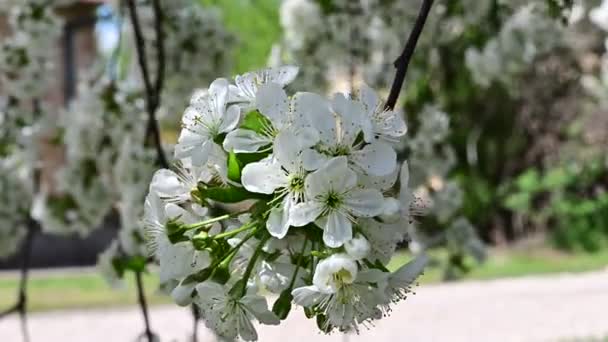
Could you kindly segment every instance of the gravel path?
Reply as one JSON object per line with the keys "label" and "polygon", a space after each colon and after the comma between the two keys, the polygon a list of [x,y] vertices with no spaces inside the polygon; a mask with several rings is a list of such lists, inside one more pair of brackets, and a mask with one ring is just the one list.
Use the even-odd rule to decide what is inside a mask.
{"label": "gravel path", "polygon": [[[344,337],[339,335],[323,336],[314,332],[314,322],[306,320],[300,311],[279,327],[264,327],[259,329],[260,341],[265,342],[285,341],[294,342],[314,341],[351,342],[369,341],[378,342],[413,341],[560,341],[566,339],[608,337],[608,270],[592,273],[511,279],[481,282],[467,282],[445,285],[423,286],[418,289],[417,294],[398,306],[390,317],[378,322],[375,328],[369,331],[362,331],[360,335]],[[141,320],[135,308],[83,311],[72,311],[34,314],[29,318],[33,342],[69,342],[134,341],[141,327]],[[161,306],[152,308],[152,324],[164,341],[185,341],[191,325],[188,311],[172,306]],[[17,319],[13,317],[0,322],[0,342],[21,342]],[[215,341],[213,336],[201,326],[201,342]]]}

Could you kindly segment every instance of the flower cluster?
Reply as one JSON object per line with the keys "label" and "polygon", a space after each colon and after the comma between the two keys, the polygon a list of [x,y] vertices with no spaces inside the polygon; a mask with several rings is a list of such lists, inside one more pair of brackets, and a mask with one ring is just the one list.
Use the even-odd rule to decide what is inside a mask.
{"label": "flower cluster", "polygon": [[24,164],[24,160],[17,154],[13,154],[8,157],[4,157],[0,159],[0,193],[0,198],[3,204],[0,209],[0,259],[4,257],[12,255],[17,249],[26,232],[26,226],[31,204],[33,191],[30,179],[31,175],[28,168]]}
{"label": "flower cluster", "polygon": [[[218,8],[201,4],[190,0],[177,0],[161,2],[163,17],[162,21],[164,60],[165,67],[162,97],[162,108],[159,114],[167,120],[174,121],[187,103],[184,99],[184,94],[192,93],[193,89],[211,83],[217,74],[228,74],[232,66],[233,52],[236,45],[236,36],[227,30],[222,19],[222,13]],[[154,74],[159,60],[158,51],[154,47],[156,43],[155,23],[152,2],[148,0],[137,0],[137,9],[144,40],[149,45],[146,58],[152,67],[149,72]],[[132,49],[135,45],[135,37],[131,25],[126,25],[121,49]],[[123,3],[118,3],[114,12],[120,13],[119,7]]]}
{"label": "flower cluster", "polygon": [[236,37],[225,29],[220,12],[217,8],[202,5],[188,1],[180,7],[177,2],[171,5],[172,9],[165,11],[166,35],[165,41],[167,54],[166,59],[166,78],[163,93],[164,98],[163,105],[164,113],[173,120],[179,115],[186,104],[183,95],[189,93],[197,86],[210,84],[217,74],[228,74],[231,69],[233,57],[232,52],[236,44]]}
{"label": "flower cluster", "polygon": [[509,85],[513,77],[526,70],[537,57],[553,49],[560,41],[559,37],[563,34],[559,24],[547,16],[537,4],[530,4],[517,9],[505,23],[496,37],[488,41],[481,51],[474,47],[469,48],[466,53],[466,65],[477,84],[487,87],[494,81],[499,81]]}
{"label": "flower cluster", "polygon": [[401,53],[403,38],[407,36],[417,14],[421,1],[407,2],[400,1],[352,0],[323,1],[317,0],[287,0],[282,2],[280,10],[281,25],[284,31],[284,38],[277,47],[279,52],[271,64],[276,64],[285,61],[306,65],[298,82],[307,88],[324,90],[333,86],[331,82],[335,80],[337,75],[352,78],[363,78],[365,82],[374,86],[389,84],[392,74],[394,58]]}
{"label": "flower cluster", "polygon": [[0,72],[5,91],[9,96],[19,99],[29,99],[40,96],[46,90],[50,79],[47,75],[53,71],[52,54],[54,43],[61,33],[61,21],[54,13],[54,7],[52,2],[29,0],[19,4],[8,4],[5,8],[0,8],[0,14],[3,9],[8,16],[9,29],[12,34],[0,44]]}
{"label": "flower cluster", "polygon": [[[455,153],[452,147],[446,143],[450,124],[448,115],[433,106],[428,106],[421,112],[419,125],[410,139],[405,142],[404,147],[407,151],[410,174],[402,179],[401,196],[417,203],[413,203],[413,207],[428,220],[435,220],[434,226],[446,228],[429,230],[424,228],[420,225],[411,225],[409,233],[410,239],[409,247],[415,253],[420,253],[436,247],[446,247],[449,255],[471,256],[478,262],[482,262],[485,258],[485,248],[475,229],[468,220],[460,215],[460,210],[463,204],[463,191],[457,181],[450,179],[449,175],[456,163]],[[446,277],[452,278],[456,277],[456,271],[449,262],[445,267]]]}
{"label": "flower cluster", "polygon": [[[145,204],[145,230],[150,250],[159,261],[161,281],[179,305],[194,302],[200,309],[208,327],[226,339],[257,340],[257,334],[252,323],[275,324],[287,317],[293,303],[302,307],[309,318],[315,318],[321,331],[358,331],[359,327],[388,313],[392,304],[406,298],[427,260],[422,256],[392,273],[385,267],[398,244],[404,237],[409,219],[409,207],[403,207],[398,199],[388,196],[399,175],[408,175],[407,167],[399,167],[393,145],[405,135],[407,128],[399,112],[386,109],[372,88],[364,86],[357,97],[336,94],[330,99],[313,93],[299,92],[289,96],[284,88],[296,78],[299,69],[289,66],[237,75],[233,82],[218,78],[209,87],[194,94],[182,118],[182,130],[175,148],[175,169],[160,169],[154,175]],[[271,311],[261,290],[279,295]]]}
{"label": "flower cluster", "polygon": [[37,142],[48,118],[43,115],[48,105],[38,97],[46,92],[54,69],[51,61],[54,56],[53,44],[61,32],[61,21],[54,13],[56,5],[68,5],[71,1],[47,1],[29,0],[27,1],[3,1],[0,5],[0,17],[7,19],[6,31],[0,46],[0,88],[2,92],[0,100],[0,185],[3,207],[0,211],[0,256],[7,256],[16,251],[27,227],[31,225],[30,213],[35,195],[38,163],[40,153]]}

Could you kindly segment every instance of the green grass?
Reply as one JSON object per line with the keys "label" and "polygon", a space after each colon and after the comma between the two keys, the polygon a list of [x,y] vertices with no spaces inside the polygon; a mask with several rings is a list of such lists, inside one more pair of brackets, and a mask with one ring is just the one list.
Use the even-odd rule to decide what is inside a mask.
{"label": "green grass", "polygon": [[[72,271],[33,272],[29,287],[29,308],[33,311],[43,311],[59,309],[86,308],[136,305],[136,294],[133,278],[129,276],[126,288],[121,290],[113,290],[94,270],[77,273]],[[485,264],[474,269],[465,279],[479,280],[563,272],[581,272],[602,269],[608,265],[608,251],[592,254],[568,254],[542,248],[531,251],[494,251]],[[18,276],[14,273],[0,275],[0,309],[10,307],[14,302],[18,284]],[[144,282],[149,301],[153,304],[168,303],[169,299],[158,293],[158,281],[156,275],[144,275]],[[441,281],[441,269],[429,268],[419,281],[424,284],[435,283]],[[403,252],[397,254],[388,267],[393,270],[409,261],[412,255]],[[440,253],[432,256],[440,259],[446,256]]]}
{"label": "green grass", "polygon": [[[566,272],[583,272],[596,270],[608,267],[608,250],[590,254],[583,253],[571,254],[543,248],[530,251],[494,251],[483,265],[475,266],[470,273],[466,275],[465,279],[480,280],[548,274]],[[433,283],[441,281],[442,275],[441,269],[431,267],[426,270],[424,275],[420,279],[420,283]],[[411,255],[403,252],[397,254],[389,265],[389,269],[394,270],[411,259]],[[444,254],[439,253],[430,256],[440,261],[446,258]]]}
{"label": "green grass", "polygon": [[[94,270],[78,273],[68,271],[64,274],[57,272],[42,272],[38,275],[34,269],[28,285],[29,309],[35,311],[43,311],[57,309],[81,308],[132,305],[137,303],[134,278],[127,275],[128,280],[124,289],[112,289],[98,273]],[[18,285],[18,278],[16,274],[9,276],[0,275],[0,311],[14,304]],[[143,279],[147,296],[151,304],[165,303],[170,301],[157,292],[158,282],[156,275],[144,275]]]}
{"label": "green grass", "polygon": [[236,74],[245,72],[266,66],[268,58],[273,44],[279,40],[281,35],[281,30],[279,22],[278,11],[279,5],[281,0],[200,0],[203,4],[216,6],[222,10],[224,21],[229,30],[237,35],[238,45],[235,57],[235,63],[233,72]]}

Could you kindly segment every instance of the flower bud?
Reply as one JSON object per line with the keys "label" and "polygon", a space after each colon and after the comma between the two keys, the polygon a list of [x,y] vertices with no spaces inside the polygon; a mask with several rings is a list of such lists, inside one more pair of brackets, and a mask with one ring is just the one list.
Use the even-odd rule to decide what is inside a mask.
{"label": "flower bud", "polygon": [[371,247],[369,243],[365,237],[361,234],[357,234],[354,238],[344,244],[344,248],[349,256],[356,260],[360,260],[364,258],[369,254]]}
{"label": "flower bud", "polygon": [[397,199],[390,197],[384,199],[383,207],[383,211],[380,217],[384,222],[392,223],[398,221],[400,217],[400,209],[401,203]]}
{"label": "flower bud", "polygon": [[182,306],[186,306],[192,303],[192,296],[196,283],[192,282],[185,285],[181,283],[172,290],[170,295],[177,305]]}

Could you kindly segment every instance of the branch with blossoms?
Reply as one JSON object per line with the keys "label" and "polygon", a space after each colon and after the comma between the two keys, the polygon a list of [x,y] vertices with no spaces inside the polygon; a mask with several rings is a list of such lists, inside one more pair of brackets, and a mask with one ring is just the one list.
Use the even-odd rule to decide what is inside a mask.
{"label": "branch with blossoms", "polygon": [[[388,195],[401,174],[403,194],[407,192],[408,165],[398,166],[395,149],[387,142],[399,140],[406,133],[406,125],[399,113],[387,108],[371,88],[363,85],[359,97],[348,98],[338,93],[330,100],[314,93],[300,92],[289,96],[283,88],[297,78],[297,67],[286,66],[237,76],[232,85],[227,79],[216,79],[207,90],[194,95],[182,118],[182,130],[175,148],[176,170],[161,169],[154,175],[145,204],[145,230],[150,249],[159,261],[161,282],[173,288],[171,295],[178,305],[197,305],[208,328],[225,339],[258,340],[252,321],[276,326],[289,315],[293,304],[303,307],[307,318],[315,318],[319,329],[326,333],[355,331],[389,313],[391,305],[407,297],[415,280],[424,270],[427,257],[421,256],[392,273],[386,267],[399,242],[404,238],[410,213],[408,205]],[[246,211],[214,217],[208,208],[218,203],[238,205]],[[403,55],[413,51],[429,9],[423,5],[419,29],[415,29]],[[279,296],[270,309],[262,289]],[[398,69],[397,86],[408,65],[404,56]]]}

